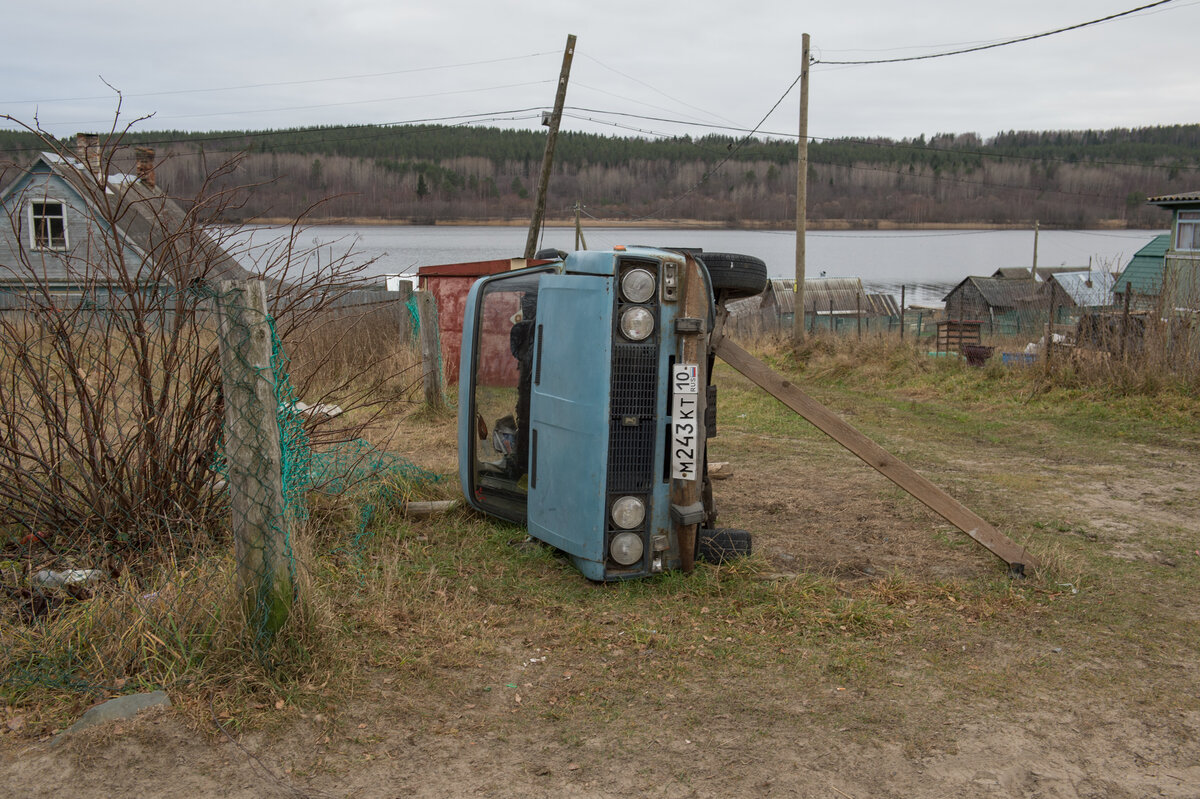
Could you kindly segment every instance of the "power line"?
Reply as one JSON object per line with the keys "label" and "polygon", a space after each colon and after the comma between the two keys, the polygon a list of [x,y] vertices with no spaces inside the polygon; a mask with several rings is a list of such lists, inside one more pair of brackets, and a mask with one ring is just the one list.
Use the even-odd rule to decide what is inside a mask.
{"label": "power line", "polygon": [[989,44],[932,54],[884,59],[849,61],[822,61],[812,60],[813,64],[821,63],[831,65],[865,65],[907,62],[959,55],[987,50],[1030,41],[1088,27],[1168,4],[1176,0],[1158,0],[1158,1],[1097,19],[1053,30]]}
{"label": "power line", "polygon": [[774,112],[800,80],[802,75],[798,75],[752,130],[735,146],[731,146],[728,154],[702,175],[694,185],[662,204],[648,216],[632,218],[634,222],[658,217],[661,212],[674,205],[691,194],[708,180],[711,175],[733,157],[750,139],[758,129]]}
{"label": "power line", "polygon": [[[266,109],[261,108],[193,114],[175,115],[151,118],[166,120],[179,119],[238,116],[242,115],[316,109],[387,102],[392,102],[484,92],[552,83],[554,80],[546,79],[511,84],[393,97],[299,106],[281,107]],[[60,121],[56,125],[83,125],[106,124],[112,120]]]}
{"label": "power line", "polygon": [[[398,75],[492,64],[538,57],[554,53],[552,50],[530,54],[451,64],[420,67],[384,72],[277,82],[270,82],[221,87],[184,89],[130,94],[123,93],[124,98],[135,98],[245,90],[250,89],[290,86],[394,76]],[[112,94],[100,96],[79,97],[44,99],[0,100],[0,104],[72,102],[98,100],[112,100]]]}
{"label": "power line", "polygon": [[[629,103],[635,104],[658,110],[667,113],[671,113],[670,110],[661,106],[629,97],[578,81],[573,81],[571,86],[575,86]],[[699,117],[689,115],[693,121],[693,124],[702,125],[707,123]]]}
{"label": "power line", "polygon": [[[859,171],[877,172],[905,178],[918,179],[977,186],[984,188],[1012,191],[1030,191],[1042,194],[1048,193],[1068,197],[1075,197],[1114,202],[1122,200],[1118,196],[1079,192],[1074,192],[1038,186],[1018,186],[1010,184],[973,180],[937,174],[917,173],[908,173],[902,170],[856,164],[846,164],[810,158],[811,163],[823,166]],[[632,218],[631,221],[644,221],[648,219],[657,218],[659,213],[690,194],[707,180],[731,158],[730,154],[719,161],[692,187],[669,200],[649,215]],[[601,124],[608,124],[614,127],[626,127],[616,123],[606,122],[602,120],[591,120]],[[668,135],[649,131],[653,135]],[[1145,166],[1136,164],[1128,164],[1132,166]]]}
{"label": "power line", "polygon": [[[878,141],[846,137],[826,137],[809,135],[809,139],[829,143],[843,142],[872,147],[913,150],[920,152],[937,152],[960,155],[971,155],[985,158],[1019,160],[1073,164],[1078,163],[1065,158],[998,153],[887,141]],[[766,131],[729,126],[707,124],[669,118],[635,114],[635,113],[567,106],[571,110],[674,124],[716,130],[749,133],[757,132],[769,136],[794,140],[798,137],[797,133]],[[1088,160],[1087,165],[1145,167],[1150,168],[1198,170],[1200,166],[1186,165],[1163,165],[1139,162]],[[590,121],[615,127],[622,126],[591,118],[583,118]],[[665,137],[671,135],[652,131],[652,135]]]}
{"label": "power line", "polygon": [[602,62],[590,55],[584,54],[585,58],[614,73],[645,87],[658,94],[678,104],[700,112],[708,116],[724,120],[732,123],[732,121],[719,114],[712,112],[681,100],[669,94],[646,82],[625,73],[609,65]]}
{"label": "power line", "polygon": [[[541,105],[527,108],[369,124],[312,126],[244,133],[221,133],[177,139],[148,140],[143,143],[160,145],[238,139],[252,140],[299,133],[344,130],[363,130],[372,131],[368,136],[321,140],[318,144],[328,141],[344,141],[395,135],[379,130],[410,125],[449,122],[461,124],[460,120],[497,121],[512,119],[508,115],[545,110]],[[877,148],[911,150],[917,152],[931,152],[991,159],[998,161],[1015,160],[1040,163],[1058,163],[1071,165],[1112,166],[1159,169],[1200,170],[1200,166],[1185,164],[1165,164],[1087,159],[1082,161],[1073,161],[1067,158],[994,152],[841,137],[809,136],[814,140],[830,143],[848,143]],[[736,147],[723,155],[717,167],[729,160],[757,133],[794,140],[797,134],[701,123],[665,117],[571,106],[566,107],[571,110],[722,131],[732,131],[746,134]],[[567,114],[571,117],[660,138],[670,138],[675,134],[624,125],[606,120]],[[689,144],[712,156],[718,152],[689,138]],[[0,152],[10,154],[27,151],[21,148],[11,148]],[[829,161],[816,161],[829,166],[853,166]],[[778,101],[768,116],[779,106]]]}
{"label": "power line", "polygon": [[[411,126],[453,122],[457,125],[470,124],[481,121],[500,120],[508,118],[523,119],[534,117],[510,117],[506,115],[524,114],[544,110],[543,105],[525,108],[413,119],[380,123],[361,123],[338,125],[315,125],[281,129],[245,132],[227,132],[193,136],[152,139],[141,139],[134,135],[134,144],[163,146],[178,144],[182,145],[217,141],[224,142],[235,140],[251,141],[298,134],[326,131],[370,131],[369,135],[357,138],[364,139],[377,138],[395,133],[392,128],[401,129]],[[7,154],[24,153],[37,150],[37,147],[2,149],[0,153]],[[0,118],[18,122],[12,115],[0,114]],[[355,137],[347,137],[343,139],[328,139],[324,141],[353,141]],[[37,131],[13,131],[37,135]]]}

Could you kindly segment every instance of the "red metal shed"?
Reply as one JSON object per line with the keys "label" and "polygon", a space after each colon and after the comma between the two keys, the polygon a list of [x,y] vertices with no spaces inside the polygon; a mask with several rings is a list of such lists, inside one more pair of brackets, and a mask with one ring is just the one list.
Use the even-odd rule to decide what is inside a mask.
{"label": "red metal shed", "polygon": [[418,268],[419,288],[432,292],[438,309],[439,333],[445,378],[448,384],[457,384],[461,350],[465,303],[471,286],[479,278],[509,271],[513,269],[552,263],[548,260],[516,258],[427,266]]}

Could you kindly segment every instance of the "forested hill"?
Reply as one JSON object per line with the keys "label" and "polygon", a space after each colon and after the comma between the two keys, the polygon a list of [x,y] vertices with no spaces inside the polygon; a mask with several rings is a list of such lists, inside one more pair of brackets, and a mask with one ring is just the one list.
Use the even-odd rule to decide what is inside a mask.
{"label": "forested hill", "polygon": [[[896,224],[989,223],[1089,227],[1116,222],[1133,226],[1163,226],[1166,214],[1144,204],[1145,196],[1200,189],[1200,124],[1099,131],[1008,132],[984,139],[973,133],[898,141],[882,138],[813,141],[809,149],[808,218],[868,227],[884,220]],[[153,146],[163,160],[158,169],[159,183],[180,197],[192,196],[225,159],[242,154],[233,176],[221,179],[255,187],[235,214],[241,217],[292,217],[316,204],[315,217],[433,221],[515,219],[529,216],[545,143],[545,132],[457,126],[354,126],[294,130],[199,133],[168,131],[127,133],[121,144]],[[583,214],[597,218],[652,223],[688,219],[736,224],[789,226],[795,217],[796,147],[794,140],[750,140],[718,135],[654,139],[562,132],[558,140],[547,214],[567,218],[578,202]],[[45,146],[26,134],[0,132],[0,152],[18,162]]]}

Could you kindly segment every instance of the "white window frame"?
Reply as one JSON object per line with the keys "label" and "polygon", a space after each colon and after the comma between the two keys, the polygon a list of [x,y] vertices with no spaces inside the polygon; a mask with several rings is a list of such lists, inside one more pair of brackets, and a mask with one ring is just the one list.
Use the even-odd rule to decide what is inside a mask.
{"label": "white window frame", "polygon": [[1175,237],[1174,243],[1176,251],[1184,251],[1193,252],[1200,251],[1200,210],[1181,211],[1177,213]]}
{"label": "white window frame", "polygon": [[[45,251],[64,251],[69,249],[69,233],[67,221],[67,213],[68,205],[65,200],[49,197],[35,200],[30,200],[27,205],[28,213],[29,245],[32,250]],[[61,207],[62,235],[61,244],[56,244],[52,239],[46,244],[39,244],[38,240],[37,219],[52,219],[56,217],[43,214],[35,216],[34,207],[39,204],[43,206],[57,204]]]}

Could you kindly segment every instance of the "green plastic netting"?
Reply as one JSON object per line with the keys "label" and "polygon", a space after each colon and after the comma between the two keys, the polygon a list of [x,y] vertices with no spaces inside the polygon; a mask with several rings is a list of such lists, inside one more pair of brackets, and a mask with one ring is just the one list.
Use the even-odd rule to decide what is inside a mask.
{"label": "green plastic netting", "polygon": [[[413,488],[439,480],[439,476],[359,439],[314,451],[284,349],[270,319],[270,364],[258,367],[219,357],[222,332],[215,304],[229,299],[196,285],[180,291],[160,284],[133,296],[88,294],[67,304],[45,296],[23,296],[20,310],[0,312],[0,694],[12,705],[61,691],[102,694],[129,687],[171,684],[222,645],[233,598],[251,586],[254,606],[247,608],[246,646],[269,657],[277,628],[269,605],[282,585],[289,603],[295,598],[298,571],[292,537],[306,523],[310,492],[350,493],[358,499],[358,525],[344,531],[334,547],[356,553],[376,530],[383,510],[401,506]],[[231,486],[240,476],[229,466],[227,406],[246,401],[263,371],[269,371],[275,388],[267,410],[278,436],[279,496],[266,484],[234,501]],[[259,502],[277,508],[272,526],[283,549],[244,547],[229,533],[239,514],[258,514]],[[266,426],[259,425],[239,444],[253,450],[267,445]],[[283,563],[282,572],[269,574],[260,563]]]}

